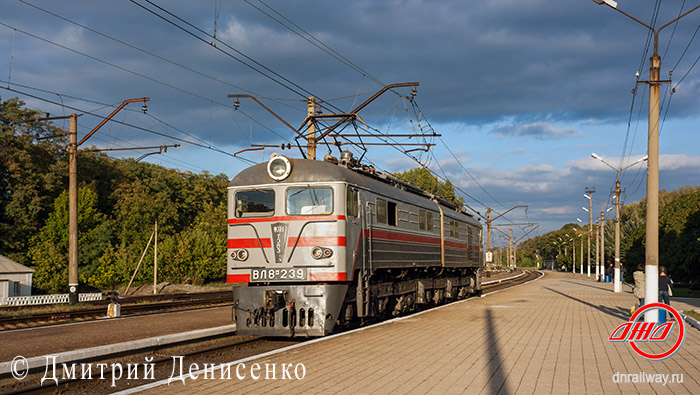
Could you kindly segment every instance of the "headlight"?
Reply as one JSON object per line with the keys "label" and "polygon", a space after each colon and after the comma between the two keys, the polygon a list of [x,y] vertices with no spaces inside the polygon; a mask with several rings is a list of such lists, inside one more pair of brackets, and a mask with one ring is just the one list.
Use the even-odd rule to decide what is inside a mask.
{"label": "headlight", "polygon": [[245,261],[248,257],[248,251],[244,249],[242,249],[238,251],[238,259],[242,261]]}
{"label": "headlight", "polygon": [[333,254],[333,250],[330,249],[317,246],[313,248],[311,252],[314,259],[330,258]]}
{"label": "headlight", "polygon": [[289,159],[283,156],[273,156],[268,163],[267,167],[268,173],[273,180],[280,181],[286,179],[290,174],[292,169],[292,165]]}
{"label": "headlight", "polygon": [[245,261],[248,257],[248,251],[244,249],[240,249],[238,250],[234,250],[230,255],[232,259],[240,261]]}

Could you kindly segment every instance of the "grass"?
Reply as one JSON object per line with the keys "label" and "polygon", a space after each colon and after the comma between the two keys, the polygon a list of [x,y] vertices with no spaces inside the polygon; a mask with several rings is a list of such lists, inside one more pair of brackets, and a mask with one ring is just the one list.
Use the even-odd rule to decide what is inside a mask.
{"label": "grass", "polygon": [[685,310],[687,311],[683,311],[683,314],[695,319],[696,320],[700,321],[700,314],[697,312],[693,310]]}
{"label": "grass", "polygon": [[698,290],[692,290],[688,288],[673,287],[672,291],[673,295],[672,298],[674,297],[695,298],[700,298],[700,291]]}
{"label": "grass", "polygon": [[0,316],[14,316],[45,313],[56,313],[80,310],[91,307],[95,307],[87,304],[80,303],[73,305],[67,304],[38,305],[30,306],[26,306],[26,308],[16,309],[4,309],[0,308]]}

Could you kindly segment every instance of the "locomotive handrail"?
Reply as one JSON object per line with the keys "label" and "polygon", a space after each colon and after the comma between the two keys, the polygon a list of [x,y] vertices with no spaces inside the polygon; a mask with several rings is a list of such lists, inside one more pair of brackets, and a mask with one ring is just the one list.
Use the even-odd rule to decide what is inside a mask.
{"label": "locomotive handrail", "polygon": [[440,204],[437,200],[434,200],[440,212],[440,235],[441,257],[441,266],[445,268],[445,248],[444,227],[444,213],[442,208]]}

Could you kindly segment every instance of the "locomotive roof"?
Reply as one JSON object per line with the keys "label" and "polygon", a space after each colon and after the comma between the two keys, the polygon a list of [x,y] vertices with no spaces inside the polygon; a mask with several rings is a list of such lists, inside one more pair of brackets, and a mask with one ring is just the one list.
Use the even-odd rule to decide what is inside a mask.
{"label": "locomotive roof", "polygon": [[[292,164],[291,174],[284,181],[278,182],[271,179],[267,171],[267,162],[260,163],[243,170],[233,178],[229,184],[229,188],[262,185],[295,183],[336,182],[344,182],[366,188],[381,194],[398,197],[402,195],[405,200],[411,200],[416,204],[428,207],[433,204],[426,205],[433,197],[427,192],[408,184],[381,173],[376,174],[358,169],[351,169],[331,162],[303,159],[288,158]],[[444,206],[450,209],[453,215],[458,214],[473,218],[469,213],[461,213],[457,211],[457,207],[443,199],[436,198]]]}
{"label": "locomotive roof", "polygon": [[329,162],[313,160],[288,158],[292,164],[292,171],[288,178],[281,182],[276,182],[269,177],[267,170],[267,162],[257,164],[242,171],[231,180],[229,187],[234,187],[252,185],[258,185],[280,183],[327,182],[332,182],[345,181],[359,185],[364,185],[364,178],[359,174],[344,167]]}

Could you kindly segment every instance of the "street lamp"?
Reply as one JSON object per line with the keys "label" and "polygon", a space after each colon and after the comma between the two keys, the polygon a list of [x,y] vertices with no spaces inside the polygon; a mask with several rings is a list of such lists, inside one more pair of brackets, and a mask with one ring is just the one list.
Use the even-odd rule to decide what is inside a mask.
{"label": "street lamp", "polygon": [[588,234],[587,267],[587,277],[591,277],[591,272],[590,268],[591,262],[591,240],[593,224],[592,217],[592,199],[591,195],[595,192],[595,187],[586,187],[585,190],[586,194],[582,195],[589,200],[589,209],[582,208],[589,213],[589,229]]}
{"label": "street lamp", "polygon": [[613,8],[616,8],[617,6],[617,2],[610,0],[592,0],[596,3],[600,5],[606,4]]}
{"label": "street lamp", "polygon": [[648,159],[648,155],[643,157],[629,165],[623,168],[616,168],[609,164],[601,157],[595,153],[591,153],[592,157],[599,160],[606,165],[615,171],[616,171],[615,196],[613,197],[615,200],[615,253],[614,278],[614,292],[618,293],[621,292],[620,253],[620,195],[621,191],[620,184],[620,176],[621,172],[639,163]]}
{"label": "street lamp", "polygon": [[[699,5],[680,15],[676,18],[656,29],[623,11],[617,8],[617,3],[612,0],[592,0],[599,5],[605,4],[645,27],[654,33],[653,55],[650,59],[649,99],[647,186],[646,228],[645,261],[645,303],[651,303],[658,302],[658,272],[659,258],[658,254],[659,192],[659,102],[660,98],[659,87],[660,83],[667,83],[671,81],[659,81],[661,59],[658,53],[658,39],[660,31],[699,8]],[[650,309],[645,314],[645,322],[658,322],[658,310]]]}
{"label": "street lamp", "polygon": [[[604,224],[604,206],[601,202],[596,201],[589,195],[585,195],[583,196],[589,200],[589,209],[582,207],[583,210],[589,213],[591,223],[592,225],[592,203],[594,202],[601,206],[600,216],[596,222],[597,225],[599,219],[602,225],[597,228],[596,236],[596,262],[595,266],[596,272],[596,280],[599,281],[604,272],[603,271],[604,264],[603,260],[604,256],[601,252],[601,241],[603,236],[603,232],[602,227]],[[590,252],[590,246],[589,249]],[[590,277],[590,271],[589,274]]]}

